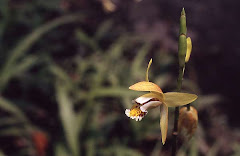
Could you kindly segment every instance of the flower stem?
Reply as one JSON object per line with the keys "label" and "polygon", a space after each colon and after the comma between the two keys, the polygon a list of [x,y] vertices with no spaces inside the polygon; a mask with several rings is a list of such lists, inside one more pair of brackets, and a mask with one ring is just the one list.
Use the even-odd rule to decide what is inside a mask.
{"label": "flower stem", "polygon": [[[177,91],[180,92],[182,87],[182,83],[185,69],[185,60],[187,48],[186,33],[187,33],[186,20],[186,16],[184,8],[183,8],[181,13],[180,22],[179,39],[178,49],[179,67],[179,73],[177,83]],[[179,107],[176,107],[175,109],[174,126],[172,136],[173,134],[172,151],[172,156],[176,156],[177,150],[177,145],[178,127],[179,109]]]}
{"label": "flower stem", "polygon": [[[179,111],[179,107],[176,107],[175,110],[174,123],[174,127],[172,135],[173,135],[172,151],[172,156],[176,156],[177,148],[177,141],[178,131],[178,127]],[[184,74],[185,66],[184,64],[184,66],[179,68],[179,74],[177,84],[177,91],[180,92],[182,87],[182,82]]]}

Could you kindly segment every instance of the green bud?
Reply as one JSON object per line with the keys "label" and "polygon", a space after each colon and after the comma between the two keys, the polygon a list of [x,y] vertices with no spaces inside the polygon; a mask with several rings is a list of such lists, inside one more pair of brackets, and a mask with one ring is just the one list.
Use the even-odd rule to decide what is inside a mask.
{"label": "green bud", "polygon": [[178,51],[179,59],[179,63],[180,67],[184,67],[185,65],[185,60],[187,48],[186,34],[187,34],[186,20],[186,16],[184,8],[183,8],[181,13],[180,22],[179,38]]}
{"label": "green bud", "polygon": [[180,67],[183,67],[185,64],[185,60],[187,48],[187,45],[186,36],[183,34],[179,36],[178,52],[179,58],[179,63]]}
{"label": "green bud", "polygon": [[179,35],[183,34],[186,35],[187,33],[186,20],[186,16],[184,8],[183,8],[181,13],[180,22],[180,28]]}

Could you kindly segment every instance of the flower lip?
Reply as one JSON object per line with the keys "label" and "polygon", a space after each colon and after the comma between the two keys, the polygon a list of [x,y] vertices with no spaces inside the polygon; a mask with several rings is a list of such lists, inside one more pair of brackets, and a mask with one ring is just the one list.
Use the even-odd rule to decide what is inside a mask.
{"label": "flower lip", "polygon": [[149,93],[139,97],[132,102],[136,104],[137,104],[142,112],[147,112],[148,109],[155,108],[159,106],[163,103],[158,97],[158,95],[153,93]]}
{"label": "flower lip", "polygon": [[147,97],[141,96],[136,99],[135,100],[136,103],[143,104],[147,102],[153,98],[151,97]]}
{"label": "flower lip", "polygon": [[148,109],[155,108],[161,105],[163,103],[159,101],[151,101],[150,99],[150,101],[140,107],[140,109],[142,112],[146,112]]}
{"label": "flower lip", "polygon": [[145,98],[143,102],[142,99],[140,100],[138,99],[142,97],[140,97],[138,98],[134,101],[134,102],[140,105],[144,105],[150,102],[154,101],[158,101],[161,102],[156,98],[151,98],[146,101]]}
{"label": "flower lip", "polygon": [[145,112],[141,111],[140,106],[140,105],[136,103],[136,104],[133,105],[131,109],[127,109],[126,108],[125,113],[129,118],[134,119],[137,121],[141,121],[142,119],[148,112],[146,110]]}

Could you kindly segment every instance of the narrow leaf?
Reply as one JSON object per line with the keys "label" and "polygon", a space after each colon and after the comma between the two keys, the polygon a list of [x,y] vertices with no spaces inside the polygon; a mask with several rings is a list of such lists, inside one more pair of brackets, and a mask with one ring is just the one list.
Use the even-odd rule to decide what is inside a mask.
{"label": "narrow leaf", "polygon": [[56,89],[57,95],[56,95],[59,108],[60,117],[62,122],[65,134],[68,145],[71,151],[73,156],[78,156],[79,154],[79,148],[78,135],[77,128],[76,117],[75,113],[73,109],[73,104],[69,97],[68,98],[68,93],[65,87],[61,84],[57,84],[56,87]]}

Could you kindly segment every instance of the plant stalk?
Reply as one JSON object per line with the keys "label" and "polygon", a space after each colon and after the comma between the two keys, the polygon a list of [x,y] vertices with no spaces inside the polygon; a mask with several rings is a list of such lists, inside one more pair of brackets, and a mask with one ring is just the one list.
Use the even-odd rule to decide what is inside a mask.
{"label": "plant stalk", "polygon": [[[179,107],[177,107],[175,108],[174,123],[174,127],[172,135],[173,135],[172,151],[172,156],[176,156],[177,148],[177,141],[178,131],[178,127],[179,111]],[[179,68],[179,74],[177,84],[177,91],[180,92],[182,87],[182,82],[184,74],[185,66],[184,64],[184,66]]]}
{"label": "plant stalk", "polygon": [[[181,13],[180,22],[179,39],[178,49],[179,67],[179,73],[177,83],[177,91],[180,92],[182,87],[182,83],[185,69],[185,60],[187,48],[186,34],[187,34],[186,20],[186,16],[184,8],[183,8]],[[176,156],[177,150],[177,145],[178,127],[179,111],[179,107],[176,107],[175,109],[174,126],[172,136],[173,134],[172,151],[172,156]]]}

